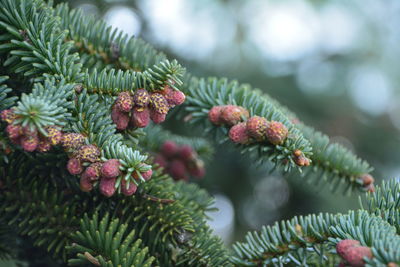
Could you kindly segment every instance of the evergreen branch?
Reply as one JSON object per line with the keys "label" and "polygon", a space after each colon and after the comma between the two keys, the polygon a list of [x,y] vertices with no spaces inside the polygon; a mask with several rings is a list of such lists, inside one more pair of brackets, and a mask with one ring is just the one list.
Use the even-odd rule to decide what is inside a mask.
{"label": "evergreen branch", "polygon": [[203,138],[199,138],[187,137],[179,135],[174,134],[169,131],[165,130],[161,127],[156,125],[150,125],[143,129],[144,132],[143,136],[138,137],[138,143],[140,143],[140,146],[152,152],[159,152],[160,148],[164,142],[169,140],[174,142],[179,145],[188,145],[192,147],[197,153],[200,157],[205,158],[210,158],[214,152],[213,148],[209,142]]}
{"label": "evergreen branch", "polygon": [[54,8],[54,13],[61,18],[61,25],[64,29],[68,29],[68,38],[73,41],[80,54],[83,52],[94,57],[99,58],[106,64],[113,64],[117,69],[121,69],[139,71],[143,71],[152,66],[166,59],[164,54],[157,51],[150,45],[138,38],[129,37],[121,31],[106,25],[104,21],[96,19],[94,16],[88,16],[78,9],[74,9],[70,10],[66,4],[60,4]]}
{"label": "evergreen branch", "polygon": [[362,207],[366,209],[369,213],[374,214],[381,217],[386,221],[397,229],[397,234],[400,234],[400,183],[396,179],[392,179],[388,181],[383,181],[381,185],[378,187],[374,193],[367,194],[364,198],[364,206],[360,197],[360,202]]}
{"label": "evergreen branch", "polygon": [[12,97],[8,97],[8,95],[12,90],[4,83],[7,81],[8,77],[6,76],[0,76],[0,110],[8,109],[9,108],[14,105],[16,100],[17,100],[17,97],[13,96]]}
{"label": "evergreen branch", "polygon": [[243,152],[250,153],[254,151],[257,153],[259,162],[266,160],[270,160],[276,164],[284,167],[286,172],[297,165],[293,159],[293,152],[297,150],[301,151],[307,156],[311,155],[311,147],[309,141],[304,138],[302,134],[285,115],[264,97],[259,90],[253,90],[247,85],[240,85],[235,81],[229,82],[225,79],[210,78],[209,80],[192,78],[189,87],[186,91],[188,97],[186,110],[190,113],[190,122],[194,124],[204,123],[207,132],[214,130],[218,131],[220,135],[218,140],[227,141],[227,129],[222,127],[217,127],[207,121],[208,111],[214,106],[231,104],[241,106],[249,110],[251,116],[256,115],[266,118],[268,120],[278,121],[284,124],[289,130],[289,136],[282,145],[275,146],[265,143],[255,143],[247,145],[240,145]]}
{"label": "evergreen branch", "polygon": [[71,235],[72,244],[66,248],[69,253],[75,254],[75,258],[70,258],[67,262],[71,265],[82,265],[90,263],[97,266],[103,266],[108,267],[117,266],[126,267],[132,266],[143,267],[150,267],[155,258],[148,255],[148,247],[143,247],[141,240],[136,237],[135,229],[129,232],[128,225],[120,222],[119,219],[111,219],[108,213],[100,218],[97,212],[90,219],[86,213],[81,221],[81,225],[79,230]]}
{"label": "evergreen branch", "polygon": [[325,181],[332,184],[332,189],[338,188],[339,183],[345,184],[345,191],[357,188],[361,189],[365,191],[367,187],[361,178],[364,175],[370,173],[373,169],[367,162],[359,158],[346,148],[339,144],[330,142],[329,137],[299,122],[296,126],[301,130],[304,135],[311,143],[313,150],[313,154],[311,158],[313,162],[313,166],[305,168],[304,177],[311,179],[315,178],[317,185],[322,178]]}
{"label": "evergreen branch", "polygon": [[66,83],[64,79],[58,82],[53,78],[45,80],[44,84],[40,83],[35,83],[31,93],[28,95],[23,93],[14,110],[14,113],[19,117],[12,123],[22,125],[22,127],[29,126],[29,127],[38,129],[42,134],[47,135],[44,127],[50,125],[65,126],[68,121],[71,120],[71,114],[67,111],[72,109],[73,104],[72,101],[73,85]]}

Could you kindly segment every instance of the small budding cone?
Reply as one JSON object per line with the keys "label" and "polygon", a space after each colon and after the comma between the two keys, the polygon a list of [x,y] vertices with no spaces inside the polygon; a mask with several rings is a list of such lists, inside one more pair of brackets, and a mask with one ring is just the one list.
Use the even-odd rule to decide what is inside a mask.
{"label": "small budding cone", "polygon": [[77,149],[83,145],[85,144],[85,138],[82,134],[78,133],[65,133],[62,135],[61,142],[62,146],[67,149]]}
{"label": "small budding cone", "polygon": [[97,181],[101,174],[102,163],[98,162],[94,163],[93,163],[85,169],[84,173],[85,177],[86,175],[90,181]]}
{"label": "small budding cone", "polygon": [[176,159],[172,161],[168,169],[168,173],[176,180],[188,180],[187,171],[187,170],[184,163],[183,164],[182,160]]}
{"label": "small budding cone", "polygon": [[279,145],[283,144],[286,139],[288,135],[288,129],[280,122],[275,121],[270,121],[266,130],[266,136],[270,143],[274,144],[275,145]]}
{"label": "small budding cone", "polygon": [[127,181],[126,183],[125,179],[122,179],[121,182],[121,192],[126,196],[130,196],[134,194],[136,192],[137,188],[136,184],[135,183],[131,181],[129,184],[128,188],[127,185]]}
{"label": "small budding cone", "polygon": [[83,169],[82,165],[80,160],[76,158],[70,158],[68,161],[67,165],[67,169],[71,175],[77,175],[81,173],[82,173]]}
{"label": "small budding cone", "polygon": [[224,107],[225,106],[215,106],[211,108],[208,113],[208,118],[212,124],[213,123],[215,125],[220,125],[222,124],[221,117],[221,112]]}
{"label": "small budding cone", "polygon": [[83,161],[85,162],[89,162],[93,163],[97,161],[99,161],[101,152],[100,151],[98,147],[94,145],[85,145],[81,147],[78,152],[78,158]]}
{"label": "small budding cone", "polygon": [[37,135],[35,136],[36,135],[31,136],[33,135],[29,136],[23,136],[20,141],[22,147],[25,151],[32,152],[37,149],[37,148],[39,144],[39,139]]}
{"label": "small budding cone", "polygon": [[341,241],[337,243],[336,248],[337,253],[342,257],[344,256],[346,251],[351,247],[358,246],[360,246],[360,242],[358,240],[346,239],[345,240],[341,240]]}
{"label": "small budding cone", "polygon": [[62,132],[55,126],[48,126],[45,128],[47,132],[47,138],[51,144],[52,145],[56,145],[60,143],[62,138]]}
{"label": "small budding cone", "polygon": [[225,105],[221,111],[221,115],[220,118],[223,123],[229,126],[233,126],[241,121],[243,116],[246,120],[249,116],[249,114],[247,110],[242,107],[233,105],[227,105],[226,107]]}
{"label": "small budding cone", "polygon": [[253,116],[247,120],[246,125],[247,131],[249,135],[250,136],[254,138],[258,141],[262,141],[265,137],[266,131],[268,127],[268,122],[265,118],[257,116]]}
{"label": "small budding cone", "polygon": [[8,124],[6,128],[6,131],[10,139],[15,139],[21,136],[23,132],[22,127],[19,125]]}
{"label": "small budding cone", "polygon": [[37,149],[37,151],[44,153],[44,152],[48,152],[51,148],[51,144],[49,140],[45,139],[40,139]]}
{"label": "small budding cone", "polygon": [[247,132],[246,122],[245,124],[244,122],[235,125],[230,129],[229,133],[229,137],[234,143],[241,144],[247,144],[250,142],[250,138]]}
{"label": "small budding cone", "polygon": [[305,156],[301,150],[296,149],[293,153],[293,159],[296,164],[296,165],[301,166],[309,166],[310,164],[310,160]]}
{"label": "small budding cone", "polygon": [[104,178],[100,180],[100,192],[107,197],[111,197],[115,192],[116,190],[115,186],[116,182],[116,178],[106,179]]}
{"label": "small budding cone", "polygon": [[133,105],[133,98],[130,92],[122,92],[118,94],[117,101],[116,99],[115,106],[122,112],[128,112],[132,109]]}
{"label": "small budding cone", "polygon": [[118,106],[114,106],[112,109],[111,115],[112,121],[116,124],[116,128],[119,130],[124,130],[128,127],[129,121],[129,114],[121,111],[116,107]]}
{"label": "small budding cone", "polygon": [[154,163],[158,164],[161,167],[165,169],[166,168],[168,164],[167,161],[163,155],[159,154],[157,154],[154,159]]}
{"label": "small budding cone", "polygon": [[195,177],[199,177],[198,178],[204,177],[205,173],[204,163],[202,160],[198,159],[194,161],[192,165],[191,163],[188,167],[189,174]]}
{"label": "small budding cone", "polygon": [[166,114],[159,113],[152,109],[151,111],[150,109],[150,117],[153,122],[157,124],[159,124],[165,121],[166,117]]}
{"label": "small budding cone", "polygon": [[150,100],[150,96],[148,92],[144,89],[139,89],[134,93],[133,98],[134,104],[139,107],[145,107],[149,104]]}
{"label": "small budding cone", "polygon": [[119,169],[121,165],[118,159],[110,159],[103,163],[103,164],[101,168],[101,175],[105,178],[115,178],[119,176],[120,174],[120,169]]}
{"label": "small budding cone", "polygon": [[364,257],[368,258],[372,258],[373,257],[372,253],[371,248],[364,246],[354,246],[349,248],[344,252],[344,256],[343,257],[351,266],[356,267],[361,267],[365,266],[365,264]]}
{"label": "small budding cone", "polygon": [[369,174],[362,174],[364,175],[360,175],[362,176],[360,177],[363,183],[363,186],[367,187],[372,184],[374,183],[374,178]]}
{"label": "small budding cone", "polygon": [[171,141],[167,140],[169,141],[165,141],[164,143],[161,147],[161,151],[162,155],[163,155],[167,158],[171,158],[177,154],[179,149],[177,144],[175,142]]}
{"label": "small budding cone", "polygon": [[5,109],[7,110],[3,110],[0,114],[0,116],[1,120],[9,124],[10,124],[15,120],[17,116],[16,115],[12,109]]}
{"label": "small budding cone", "polygon": [[393,262],[389,262],[387,265],[387,267],[399,267],[399,265],[397,265],[397,264]]}
{"label": "small budding cone", "polygon": [[150,120],[150,111],[147,107],[143,108],[139,108],[135,107],[132,112],[131,123],[133,127],[142,128],[146,127],[149,124]]}
{"label": "small budding cone", "polygon": [[179,150],[179,156],[182,160],[186,161],[195,159],[197,156],[196,152],[193,149],[190,145],[182,145]]}
{"label": "small budding cone", "polygon": [[152,109],[157,113],[162,114],[167,114],[169,110],[169,106],[167,101],[163,95],[159,93],[152,93],[150,97],[150,101]]}
{"label": "small budding cone", "polygon": [[169,105],[173,107],[174,106],[180,105],[185,101],[186,97],[184,93],[180,91],[176,90],[174,90],[168,87],[169,89],[167,93],[166,92],[165,97]]}
{"label": "small budding cone", "polygon": [[91,180],[89,176],[85,173],[83,173],[80,178],[80,189],[84,192],[89,192],[93,189],[93,185]]}
{"label": "small budding cone", "polygon": [[[140,173],[140,174],[143,178],[144,179],[147,181],[148,180],[152,177],[152,173],[153,173],[152,169],[150,169],[148,170]],[[136,171],[134,171],[131,176],[137,180],[141,179],[140,178]]]}

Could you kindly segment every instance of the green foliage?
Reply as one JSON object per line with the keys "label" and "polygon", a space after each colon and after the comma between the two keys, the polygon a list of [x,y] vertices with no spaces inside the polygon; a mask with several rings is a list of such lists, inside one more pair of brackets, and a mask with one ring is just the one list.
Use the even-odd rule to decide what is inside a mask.
{"label": "green foliage", "polygon": [[50,125],[64,126],[71,118],[71,114],[67,111],[72,109],[73,104],[72,101],[73,85],[64,83],[65,81],[56,82],[54,78],[44,80],[44,84],[40,83],[35,83],[31,93],[29,95],[25,94],[22,94],[21,99],[17,104],[14,113],[20,117],[15,120],[15,123],[20,124],[24,127],[28,126],[32,128],[36,128],[45,135],[47,134],[43,127]]}
{"label": "green foliage", "polygon": [[257,160],[260,162],[267,160],[271,161],[278,166],[282,166],[286,172],[297,166],[293,160],[292,153],[298,149],[308,156],[311,154],[311,147],[309,141],[305,139],[300,131],[295,127],[288,117],[267,100],[259,90],[253,89],[247,85],[241,85],[235,81],[228,82],[228,80],[224,79],[209,78],[209,80],[192,78],[189,88],[184,92],[188,94],[186,110],[190,113],[191,117],[190,123],[199,124],[203,123],[207,133],[214,130],[218,132],[217,140],[221,141],[228,141],[228,131],[226,128],[212,125],[207,118],[209,110],[214,106],[231,104],[241,106],[249,110],[251,116],[256,115],[263,117],[269,120],[279,121],[285,125],[289,131],[289,135],[284,144],[275,146],[265,143],[256,143],[248,145],[240,145],[241,149],[246,153],[257,153]]}
{"label": "green foliage", "polygon": [[110,220],[109,214],[106,214],[100,218],[97,212],[90,219],[86,213],[81,221],[81,226],[79,230],[71,235],[73,242],[67,249],[70,253],[76,254],[76,258],[72,258],[68,260],[69,265],[82,265],[92,263],[93,265],[109,267],[117,266],[126,267],[132,266],[143,267],[150,267],[155,258],[148,255],[148,248],[142,246],[142,241],[136,238],[135,230],[128,231],[128,225],[121,223],[119,219]]}
{"label": "green foliage", "polygon": [[373,168],[365,161],[359,158],[346,148],[339,144],[330,142],[329,137],[301,123],[300,122],[297,126],[308,140],[310,140],[313,150],[313,154],[311,158],[313,162],[312,166],[305,168],[304,178],[315,179],[316,184],[320,184],[321,180],[326,184],[331,184],[331,189],[337,189],[340,184],[344,185],[345,191],[357,188],[362,189],[363,187],[363,183],[360,178],[361,175],[372,172]]}
{"label": "green foliage", "polygon": [[4,83],[7,81],[8,77],[6,76],[0,76],[0,110],[3,110],[9,108],[14,105],[15,101],[16,101],[17,97],[7,97],[10,92],[13,91]]}

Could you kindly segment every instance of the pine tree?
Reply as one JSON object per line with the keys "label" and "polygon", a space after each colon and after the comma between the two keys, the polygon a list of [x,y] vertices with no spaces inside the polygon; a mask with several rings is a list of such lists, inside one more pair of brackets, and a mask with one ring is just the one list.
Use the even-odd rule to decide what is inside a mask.
{"label": "pine tree", "polygon": [[[258,89],[222,78],[198,78],[190,74],[175,60],[171,60],[140,39],[132,38],[77,10],[72,10],[65,4],[55,5],[40,0],[0,0],[0,102],[1,118],[0,147],[2,154],[0,161],[0,259],[27,260],[40,266],[50,265],[115,266],[284,266],[396,266],[400,263],[400,183],[393,181],[374,187],[370,165],[342,146],[331,142],[327,136],[302,123],[289,109]],[[188,174],[201,176],[204,167],[202,159],[212,155],[212,147],[206,140],[178,136],[152,124],[161,124],[173,109],[187,118],[189,123],[201,128],[207,138],[211,137],[217,141],[234,143],[238,150],[254,158],[255,164],[272,163],[277,170],[332,184],[333,190],[343,186],[346,191],[360,190],[367,192],[360,200],[360,209],[343,214],[316,214],[298,217],[261,228],[260,232],[248,233],[244,242],[236,242],[232,248],[226,248],[220,239],[213,234],[206,222],[206,213],[212,209],[213,200],[206,191],[185,181]]]}

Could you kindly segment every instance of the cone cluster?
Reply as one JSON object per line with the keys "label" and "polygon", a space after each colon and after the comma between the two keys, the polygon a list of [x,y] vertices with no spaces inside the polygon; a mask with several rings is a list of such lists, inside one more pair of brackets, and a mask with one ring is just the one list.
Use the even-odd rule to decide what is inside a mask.
{"label": "cone cluster", "polygon": [[371,258],[373,257],[371,248],[366,246],[361,246],[360,242],[356,240],[348,239],[347,239],[340,241],[336,246],[336,250],[338,254],[342,257],[345,262],[345,264],[349,265],[353,267],[361,267],[365,266],[365,263],[364,258]]}
{"label": "cone cluster", "polygon": [[[280,122],[276,121],[268,121],[266,118],[258,116],[249,117],[249,113],[244,107],[233,105],[222,105],[220,106],[215,106],[210,109],[208,113],[208,118],[213,125],[230,127],[229,133],[229,137],[231,141],[237,144],[248,144],[256,142],[268,142],[274,145],[282,145],[288,137],[288,128]],[[293,161],[299,166],[308,166],[310,163],[309,159],[299,150],[296,150],[293,154]]]}
{"label": "cone cluster", "polygon": [[195,151],[191,146],[187,145],[179,145],[172,141],[166,141],[161,147],[159,153],[155,157],[155,161],[159,166],[163,168],[164,172],[168,174],[176,180],[181,180],[188,181],[190,176],[200,178],[204,176],[205,174],[204,162],[200,159]]}
{"label": "cone cluster", "polygon": [[138,89],[133,94],[128,91],[119,93],[119,94],[112,108],[111,116],[114,123],[115,123],[118,130],[124,130],[130,127],[135,128],[143,128],[147,126],[151,120],[157,124],[162,123],[166,118],[167,114],[171,108],[182,104],[185,100],[185,95],[181,91],[175,90],[168,86],[166,86],[163,90],[155,91],[151,93],[144,89]]}
{"label": "cone cluster", "polygon": [[23,127],[19,124],[16,124],[15,121],[17,117],[12,109],[2,110],[0,117],[1,119],[8,124],[6,128],[6,132],[8,136],[13,144],[20,145],[25,151],[30,152],[36,151],[41,152],[46,152],[50,150],[52,146],[58,145],[61,140],[62,133],[59,127],[55,126],[45,126],[46,135],[38,132],[36,128],[31,128],[28,126]]}

